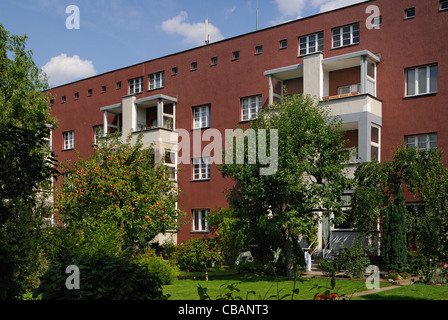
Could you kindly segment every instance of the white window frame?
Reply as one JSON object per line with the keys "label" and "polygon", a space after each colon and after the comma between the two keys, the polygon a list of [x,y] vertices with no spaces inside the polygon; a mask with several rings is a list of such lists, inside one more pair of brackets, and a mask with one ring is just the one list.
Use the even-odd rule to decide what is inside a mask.
{"label": "white window frame", "polygon": [[289,46],[288,45],[287,39],[282,39],[284,40],[280,40],[279,45],[279,49],[285,49]]}
{"label": "white window frame", "polygon": [[[405,14],[404,19],[407,20],[405,19],[410,19],[415,18],[416,10],[415,12],[415,8],[416,7],[412,8],[405,9]],[[413,15],[412,16],[408,15],[411,12],[413,12]]]}
{"label": "white window frame", "polygon": [[129,94],[134,94],[143,92],[143,77],[139,77],[139,78],[130,79],[129,82]]}
{"label": "white window frame", "polygon": [[210,180],[210,157],[204,157],[202,158],[193,158],[193,180]]}
{"label": "white window frame", "polygon": [[197,129],[210,127],[210,105],[204,105],[202,106],[194,107],[193,110],[193,129]]}
{"label": "white window frame", "polygon": [[[93,126],[94,143],[95,145],[99,142],[97,141],[104,136],[104,125],[95,125],[97,126]],[[97,129],[99,129],[99,131],[97,134]]]}
{"label": "white window frame", "polygon": [[218,64],[218,57],[216,56],[214,57],[212,57],[211,60],[211,66],[214,66]]}
{"label": "white window frame", "polygon": [[[305,36],[299,37],[299,56],[301,56],[309,54],[318,52],[322,52],[324,47],[324,33],[322,32],[318,32],[320,33],[317,33]],[[304,53],[301,51],[305,50],[305,52]],[[314,48],[313,52],[311,49]]]}
{"label": "white window frame", "polygon": [[[352,45],[357,44],[360,42],[360,28],[359,23],[353,23],[355,24],[347,25],[343,26],[332,29],[332,48],[339,48]],[[344,44],[344,40],[347,40],[346,38],[344,39],[344,35],[347,35],[345,34],[349,34],[349,43]],[[344,32],[346,28],[349,28],[349,32]],[[339,41],[339,45],[335,45],[335,41]],[[358,34],[356,37],[354,34],[356,31]],[[334,34],[337,30],[338,35]],[[336,36],[338,39],[335,40]]]}
{"label": "white window frame", "polygon": [[[437,133],[429,133],[431,134],[427,134],[413,135],[405,136],[405,148],[407,149],[412,148],[416,148],[419,150],[430,150],[436,148],[438,144],[438,140]],[[423,148],[420,143],[424,143],[425,145]],[[431,146],[431,143],[435,143],[435,145]]]}
{"label": "white window frame", "polygon": [[[433,94],[438,92],[438,66],[439,65],[435,64],[428,65],[405,69],[405,97],[409,97],[428,94]],[[435,83],[436,89],[433,91],[431,91],[431,68],[436,66],[436,85]],[[423,81],[425,81],[426,91],[420,93],[420,83],[423,79],[420,79],[420,70],[426,69],[425,75]],[[409,77],[411,70],[414,74],[414,92],[409,94],[408,90],[409,90],[408,86],[410,82]]]}
{"label": "white window frame", "polygon": [[[379,162],[381,162],[381,127],[376,125],[373,125],[372,123],[370,131],[372,128],[376,128],[378,131],[378,142],[376,142],[372,141],[372,136],[370,146],[371,150],[372,151],[372,147],[374,147],[378,149],[377,160]],[[371,152],[370,157],[372,161],[373,157],[372,152]]]}
{"label": "white window frame", "polygon": [[193,209],[192,212],[192,231],[195,232],[209,232],[209,228],[208,221],[206,220],[207,214],[208,216],[209,209]]}
{"label": "white window frame", "polygon": [[[165,151],[167,152],[164,163],[166,167],[167,166],[169,174],[169,180],[177,181],[177,174],[176,170],[177,166],[177,151],[167,150]],[[168,156],[169,160],[170,158],[169,162],[166,161]]]}
{"label": "white window frame", "polygon": [[73,131],[66,131],[68,132],[63,132],[63,146],[64,146],[63,150],[69,150],[74,149],[75,143],[75,132]]}
{"label": "white window frame", "polygon": [[[448,0],[441,0],[440,3],[439,10],[441,11],[448,10]],[[445,7],[445,8],[443,7],[444,5]]]}
{"label": "white window frame", "polygon": [[263,47],[261,44],[260,46],[256,46],[255,49],[255,55],[258,55],[263,53]]}
{"label": "white window frame", "polygon": [[[354,92],[360,92],[360,84],[352,84],[354,85],[341,86],[337,88],[338,90],[338,95],[348,94]],[[348,88],[348,92],[344,92],[347,91],[347,87]]]}
{"label": "white window frame", "polygon": [[154,90],[156,89],[163,88],[165,84],[165,78],[164,74],[165,74],[163,71],[161,72],[151,74],[148,76],[149,82],[149,90]]}
{"label": "white window frame", "polygon": [[257,118],[258,114],[258,113],[262,108],[262,95],[256,95],[258,96],[254,96],[243,98],[241,100],[241,117],[242,121],[247,121],[252,120]]}

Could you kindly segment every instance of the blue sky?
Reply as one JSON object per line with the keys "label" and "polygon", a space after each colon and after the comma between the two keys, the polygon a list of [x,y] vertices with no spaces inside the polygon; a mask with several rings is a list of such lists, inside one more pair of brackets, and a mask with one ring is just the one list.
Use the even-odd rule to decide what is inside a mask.
{"label": "blue sky", "polygon": [[[0,23],[13,34],[28,35],[27,49],[32,50],[35,63],[46,72],[52,86],[58,85],[91,76],[188,49],[203,45],[205,30],[205,20],[208,16],[211,42],[232,37],[254,31],[256,27],[256,11],[258,6],[259,14],[259,30],[284,22],[364,1],[364,0],[196,0],[34,0],[0,0]],[[65,12],[69,5],[76,5],[79,10],[79,29],[67,29],[66,20],[73,23],[72,17],[73,11]]]}

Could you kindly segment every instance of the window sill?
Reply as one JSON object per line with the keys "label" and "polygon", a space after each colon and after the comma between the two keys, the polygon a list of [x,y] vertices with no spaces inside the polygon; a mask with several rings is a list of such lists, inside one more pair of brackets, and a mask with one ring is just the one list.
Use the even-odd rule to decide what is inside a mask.
{"label": "window sill", "polygon": [[75,148],[71,148],[67,149],[63,149],[61,150],[62,152],[69,151],[73,151],[74,149]]}
{"label": "window sill", "polygon": [[354,46],[356,46],[360,44],[360,42],[352,44],[351,44],[339,46],[340,47],[333,47],[329,50],[335,50],[344,48]]}
{"label": "window sill", "polygon": [[296,57],[299,58],[303,58],[309,56],[314,55],[319,53],[324,54],[324,51],[316,51],[312,53],[308,53],[301,55],[300,54]]}
{"label": "window sill", "polygon": [[163,89],[165,87],[164,86],[160,87],[151,89],[148,89],[147,92],[151,92],[157,90]]}
{"label": "window sill", "polygon": [[404,96],[403,99],[409,99],[421,97],[424,97],[437,95],[438,92],[433,92],[431,93],[427,93],[414,95],[408,96]]}
{"label": "window sill", "polygon": [[208,231],[197,231],[194,230],[190,231],[190,233],[195,234],[207,234],[211,232],[207,230]]}
{"label": "window sill", "polygon": [[191,182],[206,182],[212,180],[209,178],[207,179],[193,179],[189,181]]}
{"label": "window sill", "polygon": [[209,129],[211,128],[211,126],[207,126],[205,127],[195,128],[191,128],[190,131],[194,131],[198,130]]}
{"label": "window sill", "polygon": [[257,120],[257,118],[251,118],[253,119],[241,120],[237,122],[239,123],[248,123],[252,121]]}

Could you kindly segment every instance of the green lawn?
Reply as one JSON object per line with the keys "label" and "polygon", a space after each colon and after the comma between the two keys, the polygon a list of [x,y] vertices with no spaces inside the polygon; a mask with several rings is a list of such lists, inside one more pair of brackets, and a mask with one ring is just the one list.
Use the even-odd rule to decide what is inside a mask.
{"label": "green lawn", "polygon": [[[252,300],[275,299],[270,296],[277,295],[277,291],[280,297],[286,294],[291,294],[294,287],[294,281],[288,281],[283,278],[267,277],[243,276],[227,275],[229,276],[210,277],[209,281],[188,279],[182,280],[175,280],[173,284],[164,286],[163,289],[164,294],[171,294],[169,300],[199,300],[199,296],[197,292],[198,284],[203,288],[207,288],[207,292],[211,299],[215,300],[218,295],[230,292],[225,288],[233,283],[242,282],[236,286],[241,291],[237,292],[233,291],[233,297],[239,296],[246,301],[246,296],[248,291],[254,291],[256,294],[249,294],[247,298]],[[304,279],[303,283],[296,281],[296,288],[300,289],[299,293],[294,295],[294,299],[303,300],[312,300],[316,293],[321,293],[330,288],[330,279]],[[365,282],[352,280],[336,280],[335,292],[340,296],[353,294],[352,293],[366,290]],[[290,295],[284,299],[291,299]],[[380,284],[384,286],[389,284]]]}
{"label": "green lawn", "polygon": [[353,298],[353,300],[435,300],[448,299],[448,285],[436,286],[432,285],[418,284],[413,284],[415,285],[404,286],[397,288],[373,294]]}

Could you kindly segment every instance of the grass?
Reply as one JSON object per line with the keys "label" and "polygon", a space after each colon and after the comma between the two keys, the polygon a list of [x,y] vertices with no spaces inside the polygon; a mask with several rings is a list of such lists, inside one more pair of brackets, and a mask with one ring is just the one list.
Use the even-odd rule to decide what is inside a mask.
{"label": "grass", "polygon": [[[289,281],[281,277],[265,276],[259,277],[255,276],[227,275],[226,276],[210,277],[209,281],[192,279],[176,280],[171,285],[167,285],[163,287],[164,294],[170,294],[169,300],[199,300],[199,296],[197,292],[198,284],[203,288],[207,288],[207,293],[213,301],[217,296],[229,292],[227,286],[235,283],[239,283],[236,287],[240,292],[233,292],[233,297],[239,296],[244,300],[258,300],[275,299],[280,298],[287,294],[291,294],[294,287],[294,281]],[[316,293],[322,293],[326,290],[330,290],[330,279],[325,279],[305,278],[302,282],[296,281],[295,288],[299,288],[299,293],[294,295],[294,300],[312,300]],[[332,292],[336,292],[339,296],[352,294],[352,293],[366,290],[365,281],[343,280],[337,280],[335,288]],[[292,299],[289,295],[285,300]],[[247,293],[253,290],[255,293]]]}
{"label": "grass", "polygon": [[412,285],[404,286],[389,290],[372,294],[367,295],[354,298],[352,300],[437,300],[448,299],[448,285],[437,286],[431,285],[427,285],[418,283]]}

